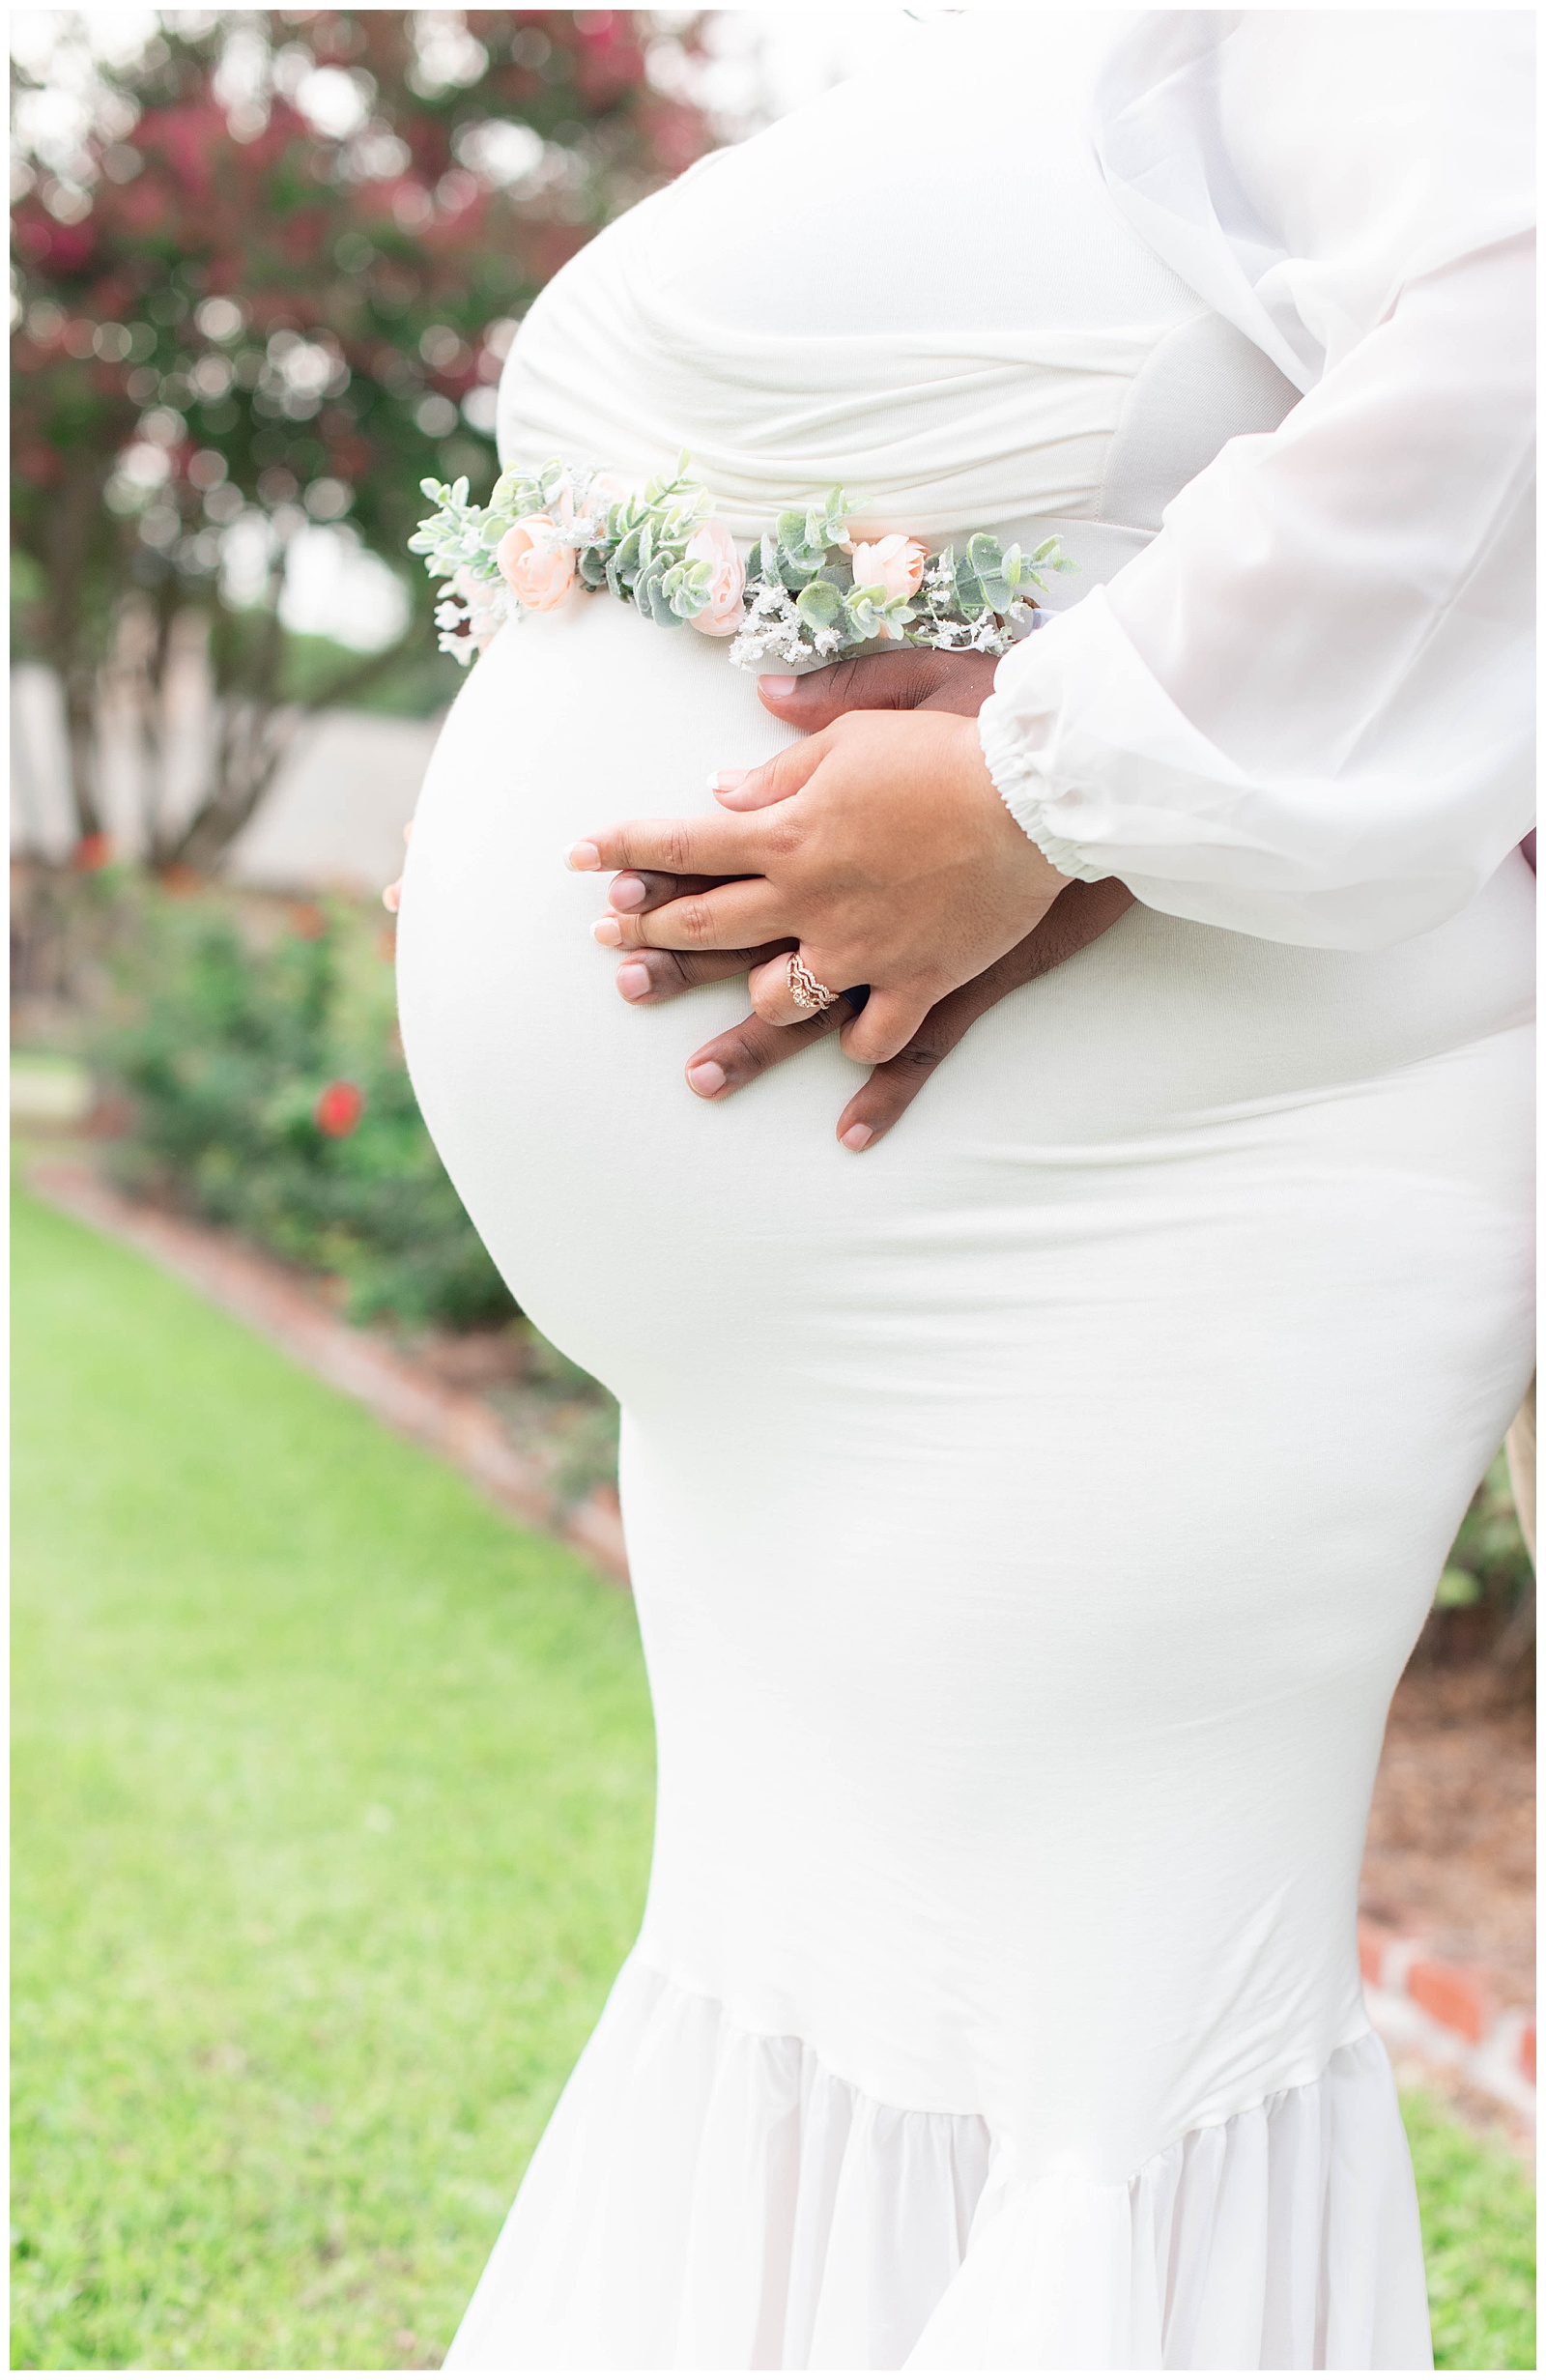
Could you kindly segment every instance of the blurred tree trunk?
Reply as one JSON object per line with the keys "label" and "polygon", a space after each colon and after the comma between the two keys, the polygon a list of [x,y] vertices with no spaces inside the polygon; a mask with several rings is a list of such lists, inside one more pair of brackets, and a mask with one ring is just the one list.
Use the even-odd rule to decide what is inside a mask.
{"label": "blurred tree trunk", "polygon": [[266,797],[305,726],[324,708],[346,703],[402,665],[402,646],[366,656],[332,679],[314,701],[297,701],[285,692],[286,642],[279,616],[288,558],[287,545],[275,549],[255,637],[250,620],[216,609],[209,617],[209,661],[214,696],[214,720],[204,788],[189,817],[177,829],[161,834],[148,846],[150,865],[159,873],[178,866],[213,875]]}
{"label": "blurred tree trunk", "polygon": [[247,623],[216,608],[210,616],[207,646],[214,696],[213,731],[203,789],[186,821],[152,842],[148,858],[157,871],[182,866],[211,875],[258,807],[289,747],[302,714],[299,705],[283,702],[281,692],[285,648],[279,615],[289,559],[290,538],[276,534],[272,544],[262,605],[254,636]]}
{"label": "blurred tree trunk", "polygon": [[[89,756],[96,753],[116,696],[132,738],[138,766],[140,847],[147,866],[157,875],[184,868],[206,877],[217,874],[228,850],[256,814],[305,726],[321,708],[350,700],[401,664],[401,647],[367,656],[328,682],[317,701],[297,700],[286,690],[287,638],[279,617],[288,562],[288,546],[276,540],[261,604],[255,612],[231,612],[217,601],[196,610],[172,575],[124,608],[111,662],[85,691],[82,740]],[[192,809],[173,806],[171,777],[177,759],[173,731],[179,679],[194,657],[208,679],[207,739]]]}
{"label": "blurred tree trunk", "polygon": [[160,838],[169,760],[168,677],[179,610],[177,583],[164,580],[143,611],[125,618],[121,643],[126,648],[123,673],[134,719],[139,761],[143,829],[147,850],[154,852]]}
{"label": "blurred tree trunk", "polygon": [[43,653],[58,672],[63,689],[69,766],[69,789],[76,846],[103,834],[98,726],[98,660],[85,603],[94,545],[100,533],[102,496],[111,458],[78,462],[69,473],[47,516]]}

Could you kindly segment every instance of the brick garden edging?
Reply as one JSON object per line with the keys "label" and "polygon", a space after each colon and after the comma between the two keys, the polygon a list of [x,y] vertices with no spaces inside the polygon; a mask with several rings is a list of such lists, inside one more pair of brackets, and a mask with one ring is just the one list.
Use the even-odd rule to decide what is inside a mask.
{"label": "brick garden edging", "polygon": [[[616,1501],[597,1490],[571,1513],[560,1510],[541,1466],[513,1446],[493,1411],[479,1397],[444,1385],[364,1332],[328,1313],[285,1267],[219,1232],[126,1199],[87,1166],[45,1161],[29,1169],[28,1185],[45,1202],[146,1255],[260,1333],[329,1384],[365,1404],[386,1425],[451,1462],[499,1505],[528,1525],[564,1537],[619,1586],[630,1583]],[[1532,2010],[1502,2006],[1486,1969],[1432,1959],[1418,1942],[1360,1916],[1360,1957],[1369,2016],[1386,2045],[1449,2071],[1528,2120],[1535,2113],[1535,2027]]]}
{"label": "brick garden edging", "polygon": [[573,1511],[560,1507],[542,1466],[512,1445],[498,1417],[479,1397],[440,1382],[383,1344],[376,1336],[327,1312],[286,1267],[224,1234],[125,1198],[86,1165],[44,1161],[28,1169],[27,1185],[42,1200],[145,1255],[244,1323],[329,1385],[366,1405],[386,1426],[447,1459],[497,1504],[522,1522],[568,1540],[617,1585],[629,1585],[621,1522],[615,1499],[598,1489]]}
{"label": "brick garden edging", "polygon": [[1432,1959],[1419,1940],[1403,1937],[1364,1916],[1359,1920],[1360,1961],[1369,2017],[1389,2050],[1411,2051],[1436,2065],[1457,2072],[1468,2083],[1532,2122],[1535,2112],[1535,2025],[1533,2010],[1502,2005],[1486,1968]]}

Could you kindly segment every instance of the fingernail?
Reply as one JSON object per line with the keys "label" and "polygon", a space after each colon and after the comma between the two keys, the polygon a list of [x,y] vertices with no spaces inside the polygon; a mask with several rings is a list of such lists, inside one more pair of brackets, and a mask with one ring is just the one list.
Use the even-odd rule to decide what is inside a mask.
{"label": "fingernail", "polygon": [[842,1145],[853,1151],[859,1151],[866,1147],[874,1136],[872,1128],[860,1123],[856,1123],[841,1135]]}
{"label": "fingernail", "polygon": [[793,674],[767,674],[759,677],[759,687],[760,692],[771,699],[780,700],[787,698],[794,690],[798,681]]}
{"label": "fingernail", "polygon": [[622,938],[620,922],[616,917],[607,916],[596,921],[591,928],[593,938],[603,946],[615,948],[620,947]]}
{"label": "fingernail", "polygon": [[708,781],[710,790],[716,792],[731,790],[742,784],[751,772],[744,770],[730,770],[711,774]]}
{"label": "fingernail", "polygon": [[615,909],[629,910],[638,907],[647,897],[648,888],[641,877],[631,873],[616,876],[610,891],[609,898]]}
{"label": "fingernail", "polygon": [[601,869],[601,859],[599,849],[592,843],[579,842],[570,846],[565,856],[565,864],[570,870],[578,872],[592,872]]}
{"label": "fingernail", "polygon": [[702,1098],[713,1098],[724,1088],[728,1078],[724,1070],[716,1062],[705,1060],[687,1067],[687,1079],[694,1092]]}
{"label": "fingernail", "polygon": [[622,962],[617,971],[616,980],[618,990],[625,999],[634,1000],[646,996],[651,988],[651,979],[648,967],[637,959]]}

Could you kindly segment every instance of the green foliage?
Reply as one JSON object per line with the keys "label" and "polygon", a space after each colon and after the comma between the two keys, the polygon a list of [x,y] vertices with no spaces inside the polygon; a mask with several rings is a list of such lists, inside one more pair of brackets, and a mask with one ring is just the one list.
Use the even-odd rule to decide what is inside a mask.
{"label": "green foliage", "polygon": [[[478,1323],[512,1313],[509,1296],[467,1218],[426,1133],[396,1044],[390,977],[375,948],[380,933],[340,904],[301,903],[265,936],[236,905],[208,895],[183,902],[151,888],[125,895],[131,908],[119,932],[120,1002],[90,1051],[103,1083],[127,1099],[131,1122],[111,1155],[115,1171],[131,1190],[176,1198],[202,1216],[241,1230],[290,1259],[341,1276],[356,1319],[388,1312],[408,1322]],[[334,1136],[319,1121],[319,1103],[329,1084],[352,1085],[364,1102],[358,1125]]]}
{"label": "green foliage", "polygon": [[1500,1451],[1476,1489],[1439,1580],[1422,1642],[1425,1657],[1442,1661],[1468,1660],[1483,1654],[1503,1674],[1512,1674],[1521,1691],[1529,1690],[1535,1642],[1535,1579],[1515,1508],[1505,1454]]}
{"label": "green foliage", "polygon": [[975,618],[987,612],[1006,614],[1031,585],[1045,588],[1042,566],[1065,573],[1075,566],[1059,554],[1057,538],[1047,539],[1027,557],[1016,543],[1005,551],[999,539],[987,532],[977,532],[968,539],[965,555],[953,562],[958,603],[964,617]]}
{"label": "green foliage", "polygon": [[289,635],[286,639],[279,691],[281,700],[297,702],[309,709],[334,704],[386,716],[419,719],[432,718],[448,707],[462,684],[462,674],[455,662],[441,654],[425,651],[398,660],[391,671],[358,683],[358,653],[320,635]]}
{"label": "green foliage", "polygon": [[651,1728],[632,1606],[564,1549],[515,1531],[458,1478],[142,1261],[21,1199],[15,1212],[15,1830],[12,2368],[361,2370],[430,2366],[443,2356],[534,2142],[632,1936],[643,1902],[651,1814]]}
{"label": "green foliage", "polygon": [[11,656],[13,663],[26,657],[25,622],[43,595],[45,582],[43,567],[34,557],[13,547],[10,559],[10,598]]}
{"label": "green foliage", "polygon": [[1418,2187],[1437,2368],[1457,2371],[1535,2369],[1535,2197],[1525,2168],[1505,2143],[1481,2141],[1462,2130],[1423,2094],[1403,2096],[1403,2108]]}
{"label": "green foliage", "polygon": [[762,575],[770,582],[797,594],[828,565],[830,551],[838,547],[845,532],[848,500],[845,491],[836,487],[803,510],[787,509],[779,516],[775,531],[763,537],[760,551]]}
{"label": "green foliage", "polygon": [[1511,1612],[1532,1590],[1533,1572],[1513,1504],[1505,1457],[1500,1452],[1474,1498],[1450,1554],[1435,1598],[1442,1609],[1485,1604],[1502,1617]]}

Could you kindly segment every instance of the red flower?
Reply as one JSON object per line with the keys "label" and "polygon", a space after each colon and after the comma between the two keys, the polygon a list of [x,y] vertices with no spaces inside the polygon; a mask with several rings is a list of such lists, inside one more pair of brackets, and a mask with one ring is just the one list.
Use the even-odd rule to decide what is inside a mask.
{"label": "red flower", "polygon": [[313,1113],[316,1126],[328,1137],[346,1138],[357,1129],[364,1109],[364,1098],[358,1086],[348,1081],[336,1080],[327,1085],[319,1095]]}
{"label": "red flower", "polygon": [[95,873],[107,865],[112,857],[111,838],[103,832],[94,832],[83,837],[75,846],[71,856],[72,867],[78,873]]}

